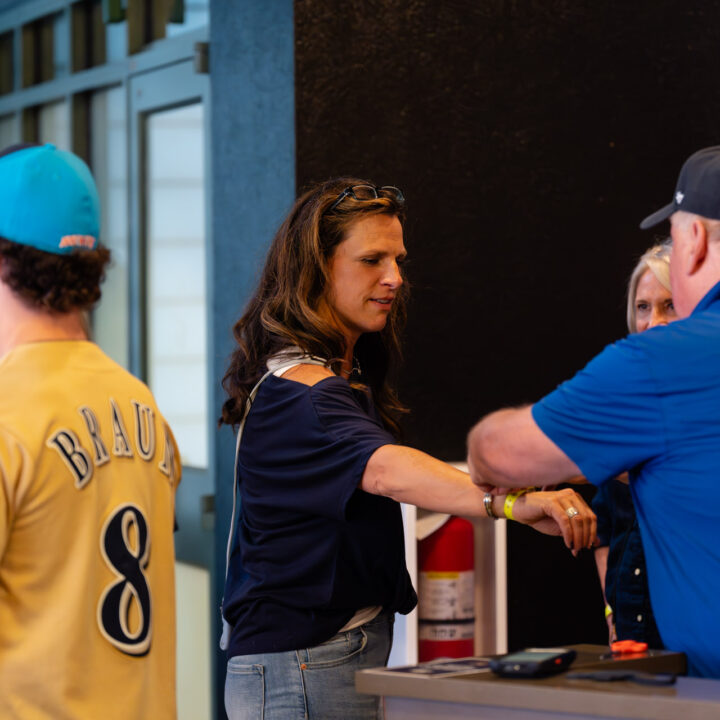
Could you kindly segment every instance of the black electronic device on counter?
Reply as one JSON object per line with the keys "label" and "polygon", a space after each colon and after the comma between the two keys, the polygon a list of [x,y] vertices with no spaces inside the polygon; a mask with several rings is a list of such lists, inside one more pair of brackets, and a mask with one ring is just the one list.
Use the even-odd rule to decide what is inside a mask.
{"label": "black electronic device on counter", "polygon": [[489,664],[492,671],[503,677],[543,677],[555,674],[566,670],[576,657],[576,651],[568,648],[529,648],[497,657],[490,660]]}

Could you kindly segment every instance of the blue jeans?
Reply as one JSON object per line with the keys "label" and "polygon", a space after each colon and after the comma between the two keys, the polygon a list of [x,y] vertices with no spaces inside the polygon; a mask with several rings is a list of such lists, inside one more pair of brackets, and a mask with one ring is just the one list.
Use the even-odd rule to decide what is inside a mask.
{"label": "blue jeans", "polygon": [[351,720],[383,720],[382,700],[375,696],[355,693],[354,673],[365,668],[384,666],[387,662],[392,642],[394,615],[384,611],[371,621],[355,629],[337,634],[329,640],[315,647],[293,651],[236,656],[228,660],[225,690],[225,705],[229,720]]}

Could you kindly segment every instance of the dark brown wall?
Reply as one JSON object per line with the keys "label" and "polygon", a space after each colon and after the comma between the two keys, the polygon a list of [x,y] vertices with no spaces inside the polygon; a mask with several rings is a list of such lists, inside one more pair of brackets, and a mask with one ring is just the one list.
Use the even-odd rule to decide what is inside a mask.
{"label": "dark brown wall", "polygon": [[[670,200],[681,161],[696,148],[720,142],[719,42],[720,3],[655,0],[595,2],[591,0],[408,0],[404,2],[296,0],[297,185],[339,174],[352,174],[401,187],[407,195],[410,218],[406,234],[413,294],[401,394],[414,412],[405,425],[409,443],[449,460],[463,459],[466,430],[484,413],[504,405],[534,401],[576,371],[601,348],[624,333],[624,285],[637,257],[654,239],[636,228],[644,216]],[[602,638],[601,604],[590,557],[574,560],[553,541],[515,527],[510,535],[510,645],[580,641]]]}

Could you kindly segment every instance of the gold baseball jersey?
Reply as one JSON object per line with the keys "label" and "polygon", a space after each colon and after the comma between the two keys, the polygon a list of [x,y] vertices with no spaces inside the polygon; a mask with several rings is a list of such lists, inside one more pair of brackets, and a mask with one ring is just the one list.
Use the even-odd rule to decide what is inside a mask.
{"label": "gold baseball jersey", "polygon": [[136,719],[170,720],[176,717],[175,684],[174,510],[175,491],[180,478],[180,460],[173,437],[148,388],[105,355],[96,344],[85,341],[51,341],[19,345],[0,359],[0,716],[3,720]]}

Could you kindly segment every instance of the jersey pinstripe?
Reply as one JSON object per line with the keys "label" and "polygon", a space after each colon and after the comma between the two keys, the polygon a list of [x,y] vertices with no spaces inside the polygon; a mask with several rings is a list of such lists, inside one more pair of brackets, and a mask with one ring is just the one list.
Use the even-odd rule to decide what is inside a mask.
{"label": "jersey pinstripe", "polygon": [[148,718],[169,720],[175,717],[174,497],[180,474],[180,460],[172,434],[157,408],[149,389],[89,342],[63,341],[25,344],[17,347],[0,359],[0,717],[27,720],[94,718]]}

